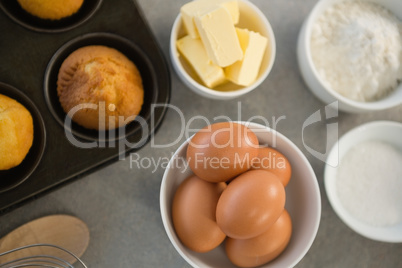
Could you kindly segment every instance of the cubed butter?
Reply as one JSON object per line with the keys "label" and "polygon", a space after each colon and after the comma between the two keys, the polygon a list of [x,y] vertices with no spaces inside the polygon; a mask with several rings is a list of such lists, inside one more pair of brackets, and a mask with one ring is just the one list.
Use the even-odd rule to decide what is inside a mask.
{"label": "cubed butter", "polygon": [[266,37],[263,36],[258,33],[244,29],[236,28],[237,35],[244,55],[242,60],[235,63],[225,68],[225,74],[228,79],[236,84],[244,86],[248,86],[254,82],[257,78],[263,57],[266,50],[268,41]]}
{"label": "cubed butter", "polygon": [[237,36],[235,27],[229,14],[226,8],[221,6],[212,8],[204,14],[193,17],[199,34],[209,57],[214,63],[222,67],[226,67],[243,58],[243,52],[241,48],[239,40]]}
{"label": "cubed butter", "polygon": [[233,24],[236,25],[239,21],[240,14],[239,9],[238,1],[236,0],[232,1],[224,0],[219,0],[221,1],[217,1],[220,5],[226,8],[231,16]]}
{"label": "cubed butter", "polygon": [[188,35],[176,41],[176,45],[178,50],[181,54],[191,66],[205,85],[210,88],[213,88],[227,81],[223,69],[217,65],[212,62],[209,58],[203,44],[199,38],[195,39]]}
{"label": "cubed butter", "polygon": [[226,8],[230,15],[232,19],[233,24],[237,24],[239,20],[239,9],[237,0],[196,0],[190,2],[186,4],[181,7],[181,14],[184,25],[189,35],[194,38],[198,38],[199,36],[198,31],[195,25],[194,21],[194,17],[202,14],[209,10],[212,7],[222,6]]}

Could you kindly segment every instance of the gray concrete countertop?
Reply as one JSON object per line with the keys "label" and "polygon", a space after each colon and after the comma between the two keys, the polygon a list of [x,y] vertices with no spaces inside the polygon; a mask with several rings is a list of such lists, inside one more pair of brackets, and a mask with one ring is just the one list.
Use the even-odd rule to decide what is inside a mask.
{"label": "gray concrete countertop", "polygon": [[[214,117],[224,115],[233,120],[248,120],[256,115],[264,117],[271,123],[281,118],[276,129],[292,140],[303,152],[310,162],[316,174],[320,186],[322,199],[322,213],[320,227],[316,238],[310,250],[297,267],[402,267],[402,244],[381,243],[367,239],[355,233],[342,222],[334,212],[329,203],[323,186],[323,172],[325,163],[315,157],[307,151],[306,145],[321,153],[327,153],[326,142],[334,133],[327,134],[325,120],[310,126],[304,130],[304,140],[302,140],[303,123],[312,114],[318,110],[324,111],[325,104],[313,96],[304,83],[298,68],[296,56],[296,41],[302,23],[317,0],[252,0],[263,12],[272,24],[277,44],[276,60],[272,71],[267,80],[257,89],[243,97],[229,101],[216,101],[200,97],[191,92],[178,78],[171,68],[172,94],[171,103],[183,113],[186,125],[194,116],[201,115],[214,123]],[[159,190],[165,166],[144,163],[138,167],[135,160],[145,158],[166,161],[185,139],[179,135],[183,124],[178,112],[171,109],[154,138],[140,151],[80,179],[8,213],[0,217],[0,236],[29,221],[42,216],[59,213],[75,215],[85,221],[88,225],[91,237],[90,244],[82,259],[90,267],[189,267],[172,246],[163,228],[159,208]],[[141,7],[167,59],[170,29],[181,6],[188,0],[138,0]],[[378,120],[390,120],[402,122],[402,106],[384,111],[364,114],[350,114],[342,113],[330,123],[338,123],[339,137],[354,127],[367,122]],[[190,124],[192,128],[199,128],[205,124],[202,120],[196,120]],[[165,148],[155,148],[159,145],[173,143]]]}

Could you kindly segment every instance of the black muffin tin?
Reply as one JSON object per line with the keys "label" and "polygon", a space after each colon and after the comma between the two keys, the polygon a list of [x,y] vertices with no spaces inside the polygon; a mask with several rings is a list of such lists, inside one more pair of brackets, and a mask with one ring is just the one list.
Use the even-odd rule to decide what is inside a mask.
{"label": "black muffin tin", "polygon": [[[165,59],[137,3],[133,0],[103,0],[99,6],[100,1],[84,0],[93,4],[92,11],[84,10],[87,15],[77,14],[77,24],[67,19],[64,26],[61,20],[58,26],[48,26],[42,21],[40,27],[34,23],[29,26],[22,24],[8,13],[10,0],[0,0],[0,5],[4,12],[0,12],[0,82],[5,84],[3,88],[15,88],[31,100],[44,122],[43,133],[37,131],[32,151],[32,159],[38,159],[38,148],[45,148],[42,157],[30,175],[23,178],[16,173],[0,172],[0,213],[3,213],[38,196],[74,180],[121,157],[139,149],[149,140],[163,120],[167,107],[159,104],[168,104],[170,99],[171,87],[169,70]],[[75,49],[87,45],[106,45],[120,50],[137,65],[143,79],[145,95],[144,102],[140,115],[143,120],[130,123],[125,129],[125,133],[119,136],[118,132],[112,137],[100,135],[97,131],[92,131],[73,124],[70,129],[63,126],[65,115],[58,102],[56,90],[57,72],[64,58]],[[95,143],[99,145],[88,149],[78,147],[68,140],[69,135],[79,142],[86,143]],[[18,14],[27,18],[18,18],[29,24],[31,18],[27,14]],[[123,139],[127,141],[123,151],[119,150],[119,142]],[[3,90],[0,86],[0,94],[9,95],[10,90]],[[38,143],[40,133],[44,138],[45,144]],[[152,104],[158,104],[157,109],[152,109]],[[19,171],[24,173],[25,167],[21,166]],[[40,124],[36,124],[35,128],[39,129]]]}

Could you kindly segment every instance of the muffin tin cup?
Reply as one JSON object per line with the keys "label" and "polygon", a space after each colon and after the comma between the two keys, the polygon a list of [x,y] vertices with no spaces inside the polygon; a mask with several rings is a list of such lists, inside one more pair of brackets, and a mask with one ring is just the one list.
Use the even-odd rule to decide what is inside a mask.
{"label": "muffin tin cup", "polygon": [[39,32],[52,33],[57,33],[67,31],[79,26],[89,20],[96,12],[99,8],[103,0],[85,0],[82,5],[80,9],[75,13],[68,17],[57,20],[43,19],[30,14],[22,8],[16,0],[0,0],[0,7],[9,18],[20,25],[30,30]]}
{"label": "muffin tin cup", "polygon": [[[46,103],[51,113],[58,123],[63,127],[65,131],[71,133],[76,137],[86,140],[104,142],[116,140],[128,137],[137,132],[141,132],[146,125],[149,125],[149,121],[152,116],[151,104],[156,102],[158,95],[156,84],[156,74],[150,61],[146,54],[136,45],[130,41],[118,35],[110,33],[89,33],[75,38],[66,43],[58,49],[51,59],[46,69],[44,79],[44,92]],[[57,79],[59,70],[64,60],[73,52],[79,48],[90,45],[101,45],[114,48],[121,52],[131,60],[137,67],[141,75],[144,89],[144,102],[141,111],[134,121],[119,129],[102,131],[92,130],[81,126],[74,122],[70,125],[66,122],[69,118],[62,108],[57,93]]]}
{"label": "muffin tin cup", "polygon": [[17,101],[25,107],[31,114],[33,120],[34,132],[34,137],[32,145],[28,153],[21,164],[8,170],[0,170],[0,193],[13,189],[28,179],[40,163],[45,150],[46,142],[46,133],[44,121],[38,109],[28,96],[12,86],[4,83],[0,83],[0,93]]}

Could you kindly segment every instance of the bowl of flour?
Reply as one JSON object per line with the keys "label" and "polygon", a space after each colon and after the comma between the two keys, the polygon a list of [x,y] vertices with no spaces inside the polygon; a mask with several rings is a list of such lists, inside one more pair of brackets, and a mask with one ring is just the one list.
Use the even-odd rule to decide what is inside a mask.
{"label": "bowl of flour", "polygon": [[402,123],[390,121],[374,121],[359,126],[344,134],[331,150],[327,159],[324,174],[324,184],[328,199],[335,212],[347,226],[362,236],[373,240],[392,243],[402,243],[402,197],[401,193],[402,185]]}
{"label": "bowl of flour", "polygon": [[299,35],[297,51],[299,67],[303,78],[308,87],[319,99],[328,104],[338,101],[339,109],[346,112],[358,113],[382,110],[397,106],[402,104],[402,0],[321,0],[315,6],[305,21],[300,31]]}

